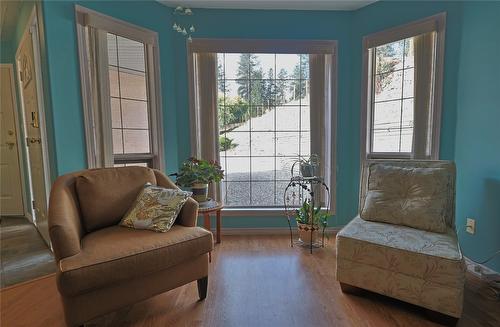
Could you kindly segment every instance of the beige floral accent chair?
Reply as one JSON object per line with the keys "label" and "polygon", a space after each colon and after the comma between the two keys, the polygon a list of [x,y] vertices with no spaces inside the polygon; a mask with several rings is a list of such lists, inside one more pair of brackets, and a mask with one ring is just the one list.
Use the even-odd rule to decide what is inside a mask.
{"label": "beige floral accent chair", "polygon": [[[456,235],[454,219],[455,195],[455,164],[449,161],[393,160],[369,160],[363,168],[361,182],[359,214],[336,235],[337,250],[336,277],[344,290],[352,286],[368,290],[411,303],[454,318],[460,318],[462,311],[465,276],[465,266]],[[402,221],[400,217],[411,217],[406,212],[392,212],[386,217],[379,217],[381,210],[374,210],[378,204],[382,203],[384,207],[394,211],[405,210],[403,206],[393,206],[384,199],[379,201],[371,192],[370,186],[382,184],[386,186],[396,181],[405,184],[400,180],[406,176],[411,177],[426,169],[424,175],[433,170],[446,178],[445,189],[440,183],[440,195],[435,197],[437,203],[428,205],[429,211],[422,210],[422,216],[412,217],[413,221]],[[393,194],[394,201],[404,202],[408,192],[402,192],[399,198]],[[380,176],[387,176],[392,179],[385,184]],[[436,216],[436,207],[443,208],[442,214]],[[399,168],[403,172],[401,176],[393,176]],[[384,172],[376,176],[369,176],[375,172]],[[444,224],[442,228],[429,228],[429,226],[438,226]],[[375,211],[378,215],[368,216]],[[425,196],[422,190],[418,196]]]}

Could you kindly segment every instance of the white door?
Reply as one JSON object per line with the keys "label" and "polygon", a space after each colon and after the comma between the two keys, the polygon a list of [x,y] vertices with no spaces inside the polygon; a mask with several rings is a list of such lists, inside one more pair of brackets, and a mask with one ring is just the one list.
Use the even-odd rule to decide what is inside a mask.
{"label": "white door", "polygon": [[0,189],[0,215],[5,216],[24,216],[23,193],[19,152],[18,143],[18,130],[16,124],[16,108],[15,91],[13,73],[13,69],[11,65],[1,65],[0,70],[1,74],[0,81],[1,96],[0,101]]}
{"label": "white door", "polygon": [[20,92],[22,105],[24,113],[24,119],[26,138],[26,144],[28,148],[28,153],[30,177],[32,191],[34,222],[43,238],[49,243],[47,208],[47,202],[44,163],[42,134],[40,122],[42,117],[39,113],[39,104],[41,103],[38,92],[42,88],[37,83],[39,82],[35,65],[35,58],[33,37],[32,33],[36,33],[36,29],[32,28],[23,39],[19,47],[16,59],[20,83]]}

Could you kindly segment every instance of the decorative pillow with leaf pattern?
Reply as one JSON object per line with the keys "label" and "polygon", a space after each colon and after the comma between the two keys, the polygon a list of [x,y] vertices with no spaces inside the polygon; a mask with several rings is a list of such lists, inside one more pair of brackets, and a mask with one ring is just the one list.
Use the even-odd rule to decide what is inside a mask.
{"label": "decorative pillow with leaf pattern", "polygon": [[367,192],[363,209],[360,214],[361,218],[367,220],[407,226],[423,230],[441,233],[446,232],[445,216],[450,189],[450,174],[446,169],[438,168],[403,168],[385,165],[374,165],[370,167]]}
{"label": "decorative pillow with leaf pattern", "polygon": [[152,185],[146,184],[134,203],[119,224],[123,226],[136,229],[146,229],[158,232],[167,232],[171,228],[184,204],[192,194],[191,192],[182,191],[177,189],[170,189]]}

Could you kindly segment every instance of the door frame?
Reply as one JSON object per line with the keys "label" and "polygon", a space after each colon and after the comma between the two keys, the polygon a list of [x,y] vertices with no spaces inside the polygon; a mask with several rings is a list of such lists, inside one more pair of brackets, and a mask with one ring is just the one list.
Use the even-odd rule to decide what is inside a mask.
{"label": "door frame", "polygon": [[[26,142],[27,134],[25,126],[26,121],[23,97],[23,90],[20,73],[20,67],[18,59],[22,44],[29,38],[31,31],[31,40],[33,48],[34,74],[33,78],[35,79],[36,87],[40,135],[42,148],[42,158],[44,175],[46,206],[48,210],[48,204],[51,185],[51,173],[50,158],[48,148],[48,138],[45,107],[41,60],[39,29],[37,14],[37,6],[35,5],[31,13],[27,23],[15,54],[17,85],[19,93],[21,110],[23,138]],[[31,170],[31,166],[27,144],[25,145],[23,153],[27,167],[27,172],[29,183],[29,194],[33,202],[33,192]],[[27,208],[32,218],[31,220],[36,224],[36,216],[33,215],[33,206],[31,202]]]}
{"label": "door frame", "polygon": [[10,71],[11,89],[11,93],[13,104],[14,118],[14,122],[16,129],[16,134],[18,162],[20,173],[21,182],[22,202],[22,214],[27,217],[32,221],[33,219],[29,209],[28,199],[26,189],[26,172],[24,152],[24,144],[22,136],[21,138],[22,133],[24,136],[24,125],[20,123],[19,117],[18,104],[17,99],[16,88],[16,84],[14,76],[17,75],[14,68],[14,64],[10,63],[0,63],[0,68],[5,68]]}

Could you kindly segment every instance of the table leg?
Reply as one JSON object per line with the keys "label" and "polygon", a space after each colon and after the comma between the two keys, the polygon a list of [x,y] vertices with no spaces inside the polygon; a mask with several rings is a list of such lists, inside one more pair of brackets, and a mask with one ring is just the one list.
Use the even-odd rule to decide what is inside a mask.
{"label": "table leg", "polygon": [[217,243],[221,243],[221,210],[217,210],[216,215],[216,222],[217,236],[216,234]]}
{"label": "table leg", "polygon": [[210,220],[210,215],[207,213],[205,213],[204,216],[204,228],[208,230],[209,231],[211,231]]}

